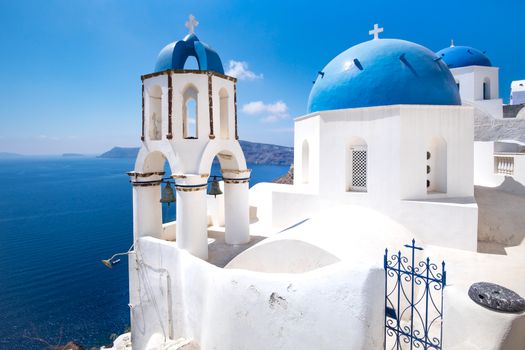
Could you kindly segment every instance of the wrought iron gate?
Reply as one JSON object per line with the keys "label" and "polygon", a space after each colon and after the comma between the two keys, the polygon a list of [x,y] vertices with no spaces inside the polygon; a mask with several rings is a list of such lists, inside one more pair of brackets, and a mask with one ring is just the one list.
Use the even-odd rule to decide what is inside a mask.
{"label": "wrought iron gate", "polygon": [[438,270],[438,266],[430,261],[428,257],[424,260],[416,262],[415,253],[424,249],[415,245],[415,240],[411,240],[413,244],[404,246],[410,249],[411,257],[402,256],[401,251],[390,256],[385,248],[384,262],[385,276],[385,331],[384,348],[393,350],[414,349],[429,349],[442,350],[443,295],[443,291],[446,284],[445,262],[441,263],[441,271]]}

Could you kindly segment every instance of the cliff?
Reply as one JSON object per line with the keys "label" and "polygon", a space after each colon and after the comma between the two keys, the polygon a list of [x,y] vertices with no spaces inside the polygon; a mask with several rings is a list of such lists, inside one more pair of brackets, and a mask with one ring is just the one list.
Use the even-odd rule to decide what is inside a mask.
{"label": "cliff", "polygon": [[[293,161],[293,147],[289,147],[245,141],[240,140],[239,142],[244,152],[247,163],[273,165],[290,165]],[[114,147],[110,150],[100,155],[99,158],[134,158],[138,155],[139,148]]]}

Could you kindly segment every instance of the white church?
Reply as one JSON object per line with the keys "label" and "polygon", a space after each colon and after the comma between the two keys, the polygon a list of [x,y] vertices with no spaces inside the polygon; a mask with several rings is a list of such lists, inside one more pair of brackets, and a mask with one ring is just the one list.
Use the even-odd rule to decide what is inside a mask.
{"label": "white church", "polygon": [[[415,312],[389,314],[385,299],[385,248],[397,252],[414,238],[419,250],[417,260],[446,261],[446,284],[435,330],[425,323],[424,338],[429,340],[417,349],[525,349],[525,312],[498,312],[475,303],[468,295],[472,283],[491,281],[525,297],[525,145],[522,141],[495,137],[511,122],[510,130],[521,124],[520,118],[504,118],[504,105],[498,95],[498,70],[483,52],[469,47],[453,45],[436,53],[420,45],[405,40],[380,38],[381,28],[371,30],[372,39],[356,45],[337,55],[319,72],[309,96],[307,114],[295,119],[293,184],[261,183],[249,188],[250,172],[239,144],[235,78],[225,75],[220,56],[194,34],[196,19],[190,15],[188,36],[161,49],[154,72],[142,76],[142,145],[133,170],[129,173],[133,191],[133,248],[129,253],[129,273],[131,333],[120,336],[112,348],[141,350],[168,349],[358,349],[369,350],[389,348],[387,325],[395,322],[398,333],[395,349],[410,349],[412,338],[423,337],[413,324]],[[176,221],[163,223],[162,201],[176,206]],[[218,158],[222,173],[218,181],[210,176],[213,159]],[[410,292],[414,300],[428,295],[417,281]],[[184,69],[189,56],[197,59],[198,69]],[[478,128],[485,125],[487,131],[478,142]]]}

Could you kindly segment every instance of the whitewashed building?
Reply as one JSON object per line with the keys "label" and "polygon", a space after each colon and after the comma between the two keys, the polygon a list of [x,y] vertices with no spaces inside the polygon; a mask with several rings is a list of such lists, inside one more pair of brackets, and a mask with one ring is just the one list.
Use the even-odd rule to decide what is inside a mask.
{"label": "whitewashed building", "polygon": [[517,81],[512,81],[511,85],[511,89],[510,104],[513,105],[525,104],[525,80],[515,80]]}
{"label": "whitewashed building", "polygon": [[[379,39],[380,27],[370,31],[374,39],[354,46],[336,56],[319,72],[310,94],[307,114],[295,120],[294,185],[262,183],[248,189],[250,173],[238,142],[235,79],[225,75],[219,55],[192,33],[197,23],[191,15],[187,25],[191,33],[182,40],[168,45],[160,52],[155,71],[142,77],[142,145],[133,171],[129,173],[133,189],[134,249],[129,252],[131,335],[118,338],[114,349],[132,344],[134,350],[173,349],[359,349],[366,350],[383,349],[385,336],[385,274],[383,260],[386,246],[396,249],[416,238],[430,258],[447,260],[448,268],[443,346],[447,349],[517,349],[525,342],[525,314],[497,314],[471,302],[466,293],[472,282],[482,280],[497,281],[525,295],[525,282],[514,277],[525,268],[524,247],[508,252],[505,258],[478,253],[478,207],[474,198],[474,123],[477,94],[470,105],[462,105],[456,81],[444,59],[421,45],[399,39]],[[171,185],[176,186],[177,221],[163,223],[161,201]],[[222,172],[221,193],[206,194],[213,158],[218,157]],[[478,86],[477,73],[466,74],[463,85]],[[186,60],[196,57],[199,69],[185,70]],[[491,81],[490,101],[499,99],[492,89],[498,81]],[[407,316],[400,315],[398,321],[407,324]],[[166,161],[172,173],[164,173]]]}

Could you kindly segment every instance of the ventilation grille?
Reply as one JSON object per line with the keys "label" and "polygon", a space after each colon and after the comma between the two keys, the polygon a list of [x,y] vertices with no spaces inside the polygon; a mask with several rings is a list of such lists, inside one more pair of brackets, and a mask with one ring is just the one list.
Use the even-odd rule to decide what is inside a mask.
{"label": "ventilation grille", "polygon": [[367,150],[359,149],[352,149],[352,176],[351,191],[366,191],[367,187]]}

